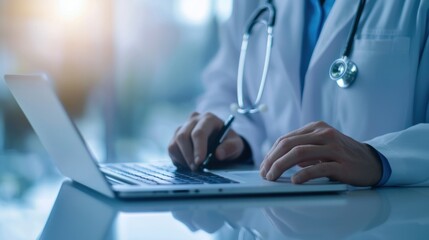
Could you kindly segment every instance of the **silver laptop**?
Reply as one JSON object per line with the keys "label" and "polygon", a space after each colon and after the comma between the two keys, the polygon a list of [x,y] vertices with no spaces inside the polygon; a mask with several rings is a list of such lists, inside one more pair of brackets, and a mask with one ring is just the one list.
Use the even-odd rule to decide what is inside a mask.
{"label": "silver laptop", "polygon": [[283,177],[274,183],[261,178],[258,171],[211,171],[206,169],[199,172],[193,172],[187,169],[176,168],[173,164],[120,163],[100,164],[95,160],[84,140],[64,109],[47,77],[43,75],[5,75],[7,85],[35,131],[61,173],[72,180],[112,198],[158,198],[183,196],[244,195],[319,192],[334,192],[347,190],[347,185],[331,182],[326,179],[317,179],[301,185],[292,184],[289,177]]}

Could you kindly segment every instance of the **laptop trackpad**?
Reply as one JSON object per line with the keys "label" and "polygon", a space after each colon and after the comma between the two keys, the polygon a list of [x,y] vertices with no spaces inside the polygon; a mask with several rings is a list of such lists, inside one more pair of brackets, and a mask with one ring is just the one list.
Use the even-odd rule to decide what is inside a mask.
{"label": "laptop trackpad", "polygon": [[[260,171],[254,170],[256,171],[228,171],[228,175],[233,176],[233,178],[237,177],[241,181],[248,183],[252,183],[269,182],[263,178],[262,177],[259,172]],[[290,183],[290,177],[286,175],[282,175],[277,181],[277,182],[281,182]]]}
{"label": "laptop trackpad", "polygon": [[[262,181],[267,182],[267,180],[263,179],[260,174],[259,171],[231,171],[227,173],[241,178],[239,179],[248,183],[256,182],[260,182]],[[338,183],[336,182],[331,181],[327,178],[324,177],[311,180],[305,183],[306,184],[312,184],[316,185],[323,184],[327,184]],[[291,179],[292,173],[284,173],[280,178],[275,181],[275,182],[280,183],[291,183]]]}

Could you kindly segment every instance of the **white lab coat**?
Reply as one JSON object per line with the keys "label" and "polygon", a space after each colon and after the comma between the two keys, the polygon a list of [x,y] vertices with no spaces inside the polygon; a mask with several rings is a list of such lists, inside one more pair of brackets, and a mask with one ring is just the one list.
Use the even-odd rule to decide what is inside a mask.
{"label": "white lab coat", "polygon": [[[387,157],[393,170],[387,185],[429,185],[429,10],[429,0],[367,0],[353,44],[351,58],[357,65],[359,69],[358,77],[351,87],[342,90],[328,75],[330,64],[341,55],[360,0],[337,0],[334,5],[324,25],[310,61],[302,92],[300,78],[301,48],[303,35],[304,1],[288,0],[275,1],[277,9],[277,19],[275,29],[271,63],[265,91],[262,102],[268,106],[268,111],[248,117],[238,116],[233,128],[247,140],[251,147],[255,163],[260,164],[264,154],[262,146],[266,142],[271,145],[281,136],[310,122],[322,120],[349,136],[359,141],[367,142]],[[238,0],[234,2],[233,15],[226,25],[221,28],[221,43],[219,51],[205,72],[204,79],[206,90],[200,99],[197,109],[202,112],[212,112],[224,119],[230,112],[229,106],[236,101],[236,75],[242,36],[245,24],[249,16],[258,4],[258,1]],[[249,48],[248,57],[245,73],[247,92],[251,99],[255,98],[259,85],[265,50],[265,36],[257,30]]]}

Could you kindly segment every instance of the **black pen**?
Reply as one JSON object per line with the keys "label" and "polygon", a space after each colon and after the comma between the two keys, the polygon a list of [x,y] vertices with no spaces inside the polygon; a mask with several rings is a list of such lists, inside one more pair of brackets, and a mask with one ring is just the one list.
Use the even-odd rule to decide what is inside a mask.
{"label": "black pen", "polygon": [[208,147],[208,153],[206,158],[202,164],[202,167],[206,167],[213,157],[214,154],[216,149],[223,141],[227,135],[235,118],[234,115],[230,115],[226,121],[225,121],[223,126],[214,140]]}

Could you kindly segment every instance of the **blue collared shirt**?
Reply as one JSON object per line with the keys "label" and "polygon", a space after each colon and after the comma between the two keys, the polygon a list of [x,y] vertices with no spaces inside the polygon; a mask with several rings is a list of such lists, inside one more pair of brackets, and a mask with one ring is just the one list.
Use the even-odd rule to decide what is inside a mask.
{"label": "blue collared shirt", "polygon": [[[302,56],[300,73],[301,81],[301,92],[303,88],[305,83],[305,75],[307,71],[310,60],[318,39],[322,28],[328,15],[334,4],[335,0],[307,0],[306,2],[304,32],[305,36],[303,38]],[[382,176],[380,180],[375,186],[383,186],[387,182],[390,177],[391,173],[391,168],[387,158],[382,154],[373,148],[378,155],[380,162],[382,166]]]}

